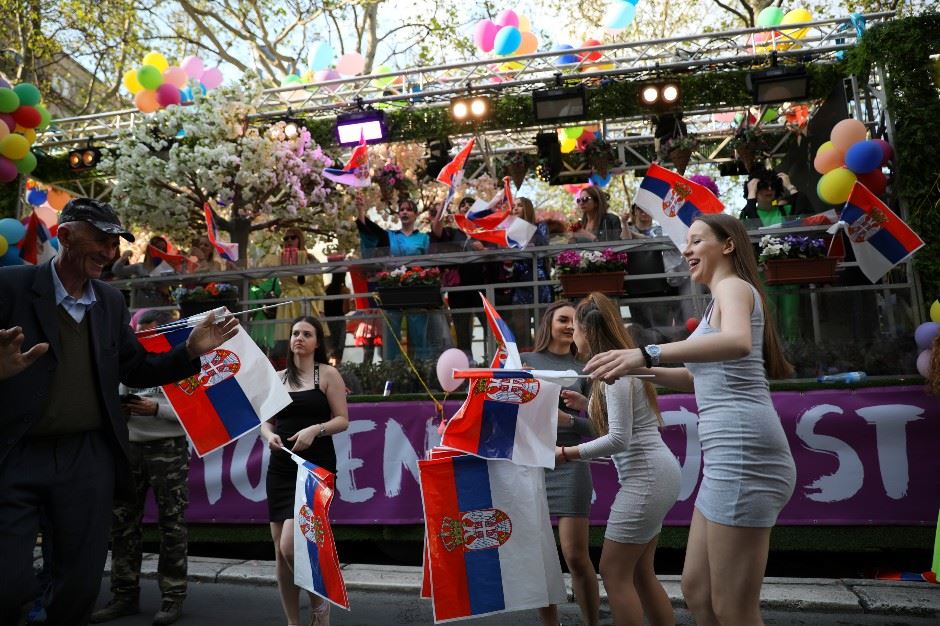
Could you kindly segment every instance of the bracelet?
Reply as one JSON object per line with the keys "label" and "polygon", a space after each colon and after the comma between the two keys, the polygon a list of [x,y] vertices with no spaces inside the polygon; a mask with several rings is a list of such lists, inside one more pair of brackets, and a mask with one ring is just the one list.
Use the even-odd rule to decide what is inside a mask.
{"label": "bracelet", "polygon": [[561,449],[561,453],[562,459],[566,462],[570,461],[569,460],[567,456],[565,451],[566,447],[562,445]]}

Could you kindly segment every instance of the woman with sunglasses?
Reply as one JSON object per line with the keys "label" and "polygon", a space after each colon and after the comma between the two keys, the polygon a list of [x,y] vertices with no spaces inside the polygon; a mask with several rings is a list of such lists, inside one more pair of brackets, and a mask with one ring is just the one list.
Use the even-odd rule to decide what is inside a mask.
{"label": "woman with sunglasses", "polygon": [[[288,322],[304,314],[304,298],[321,297],[325,295],[324,285],[322,275],[318,274],[307,275],[279,276],[281,298],[288,301],[293,300],[291,304],[283,304],[275,309],[278,322],[275,327],[275,339],[279,342],[285,342],[289,339],[291,326]],[[288,227],[283,231],[282,242],[283,242],[279,264],[283,266],[292,265],[304,265],[318,261],[306,248],[305,234],[300,228]],[[322,315],[322,300],[307,300],[310,314],[318,317]]]}
{"label": "woman with sunglasses", "polygon": [[620,239],[622,230],[620,218],[615,214],[608,211],[607,194],[600,188],[592,185],[584,188],[579,192],[576,202],[581,212],[580,228],[574,232],[569,240],[572,243],[590,241],[612,241]]}

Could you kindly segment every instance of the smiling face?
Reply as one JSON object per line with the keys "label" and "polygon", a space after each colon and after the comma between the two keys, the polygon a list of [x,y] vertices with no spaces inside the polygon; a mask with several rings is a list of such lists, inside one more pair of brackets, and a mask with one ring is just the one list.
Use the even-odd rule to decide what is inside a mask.
{"label": "smiling face", "polygon": [[721,241],[712,229],[704,222],[697,220],[690,227],[687,237],[687,245],[683,254],[690,268],[690,275],[693,280],[701,284],[709,284],[717,271],[733,269],[731,256],[734,250],[734,242],[730,239]]}
{"label": "smiling face", "polygon": [[575,330],[575,309],[571,306],[565,306],[556,309],[553,315],[551,326],[551,338],[550,351],[561,354],[569,353]]}
{"label": "smiling face", "polygon": [[111,262],[118,250],[120,237],[99,230],[93,226],[84,222],[68,222],[61,225],[58,231],[61,250],[58,256],[57,269],[62,268],[63,272],[77,278],[83,283],[89,279],[99,279],[104,268]]}
{"label": "smiling face", "polygon": [[318,345],[316,329],[309,323],[305,321],[299,321],[293,325],[290,338],[290,350],[295,355],[301,356],[312,355],[316,349]]}

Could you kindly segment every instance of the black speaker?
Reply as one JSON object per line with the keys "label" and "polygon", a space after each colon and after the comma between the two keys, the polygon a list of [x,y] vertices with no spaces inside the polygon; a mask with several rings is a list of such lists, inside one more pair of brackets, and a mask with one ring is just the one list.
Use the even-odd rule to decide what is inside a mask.
{"label": "black speaker", "polygon": [[537,134],[535,142],[537,147],[537,156],[539,160],[539,165],[544,169],[541,173],[550,185],[556,185],[560,184],[559,175],[562,169],[562,159],[560,143],[556,132],[545,132]]}
{"label": "black speaker", "polygon": [[449,152],[452,148],[452,144],[447,137],[436,139],[429,139],[426,144],[428,153],[425,169],[425,175],[432,179],[436,178],[442,169],[451,159]]}

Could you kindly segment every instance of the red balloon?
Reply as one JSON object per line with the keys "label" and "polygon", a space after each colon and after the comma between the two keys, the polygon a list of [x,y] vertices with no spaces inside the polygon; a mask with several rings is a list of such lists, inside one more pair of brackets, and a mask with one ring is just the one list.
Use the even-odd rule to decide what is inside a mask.
{"label": "red balloon", "polygon": [[697,328],[700,322],[699,318],[691,317],[685,321],[685,326],[689,333],[694,332]]}
{"label": "red balloon", "polygon": [[28,105],[21,105],[11,114],[16,124],[18,124],[23,127],[33,129],[41,123],[42,117],[37,109]]}
{"label": "red balloon", "polygon": [[886,141],[882,139],[873,139],[872,141],[878,144],[882,148],[883,157],[880,165],[883,167],[890,161],[893,156],[893,149],[891,145]]}
{"label": "red balloon", "polygon": [[[583,52],[578,54],[578,58],[583,61],[599,61],[602,55],[601,52]],[[594,39],[590,39],[583,42],[579,47],[584,48],[598,46],[602,45],[600,41]]]}
{"label": "red balloon", "polygon": [[886,189],[887,182],[887,178],[879,168],[864,174],[857,175],[857,180],[861,183],[877,196],[883,195]]}

